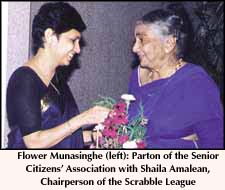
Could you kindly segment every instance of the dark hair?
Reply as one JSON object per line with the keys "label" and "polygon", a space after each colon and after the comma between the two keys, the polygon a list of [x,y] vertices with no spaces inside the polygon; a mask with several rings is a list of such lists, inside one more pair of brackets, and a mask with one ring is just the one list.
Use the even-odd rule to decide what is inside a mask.
{"label": "dark hair", "polygon": [[188,55],[188,50],[192,40],[192,26],[188,15],[184,7],[181,3],[177,3],[175,4],[170,4],[164,9],[158,9],[150,12],[143,16],[141,20],[140,21],[144,24],[157,24],[157,22],[162,23],[164,23],[163,27],[161,27],[161,31],[164,36],[168,35],[172,35],[177,38],[177,55],[176,53],[177,58],[186,58]]}
{"label": "dark hair", "polygon": [[43,45],[43,39],[44,33],[47,28],[49,28],[53,29],[57,36],[72,29],[76,29],[80,32],[84,31],[86,28],[86,26],[77,10],[73,7],[67,3],[62,2],[58,2],[56,3],[47,3],[42,6],[39,10],[37,14],[34,18],[32,26],[32,48],[33,54],[36,54],[39,48],[44,46]]}

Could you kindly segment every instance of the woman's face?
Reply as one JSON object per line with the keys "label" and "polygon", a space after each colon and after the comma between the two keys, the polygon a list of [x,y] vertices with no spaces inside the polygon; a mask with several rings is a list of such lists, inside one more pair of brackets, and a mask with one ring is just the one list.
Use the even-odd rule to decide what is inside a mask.
{"label": "woman's face", "polygon": [[81,36],[80,32],[74,29],[72,29],[59,35],[59,38],[55,45],[56,45],[55,48],[56,46],[54,53],[55,56],[59,65],[69,65],[70,63],[70,62],[75,54],[79,54],[80,52],[80,47],[79,43]]}
{"label": "woman's face", "polygon": [[137,24],[135,28],[135,42],[133,48],[133,52],[137,54],[139,58],[141,67],[154,68],[160,67],[159,66],[160,60],[164,59],[165,54],[162,40],[161,40],[157,34],[157,30],[155,30],[155,28],[150,25],[141,24]]}

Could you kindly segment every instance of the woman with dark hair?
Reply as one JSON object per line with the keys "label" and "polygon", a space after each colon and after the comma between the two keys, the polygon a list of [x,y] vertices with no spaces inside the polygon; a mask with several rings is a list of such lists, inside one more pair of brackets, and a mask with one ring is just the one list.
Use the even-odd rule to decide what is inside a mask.
{"label": "woman with dark hair", "polygon": [[145,15],[136,23],[135,32],[135,43],[133,47],[133,52],[137,54],[141,63],[132,73],[129,85],[129,92],[135,96],[137,100],[130,105],[129,114],[130,117],[136,115],[141,102],[144,107],[144,115],[149,119],[146,137],[147,148],[151,149],[170,148],[188,149],[199,148],[223,148],[223,109],[220,100],[220,93],[215,83],[201,67],[187,62],[188,56],[191,51],[189,44],[191,41],[191,25],[186,12],[182,4],[171,4],[165,9],[161,9],[155,10]]}
{"label": "woman with dark hair", "polygon": [[66,3],[58,2],[60,3],[50,3],[44,4],[34,18],[32,28],[33,51],[34,55],[30,60],[21,67],[16,70],[12,75],[9,81],[7,91],[7,112],[9,124],[11,130],[8,136],[8,148],[18,149],[31,148],[49,148],[60,149],[83,148],[82,126],[100,123],[107,115],[109,110],[105,108],[97,106],[90,109],[80,114],[77,106],[68,85],[62,80],[62,76],[58,76],[56,69],[60,67],[69,65],[72,59],[75,55],[80,53],[80,47],[79,42],[81,38],[81,33],[86,27],[80,15],[73,7]]}

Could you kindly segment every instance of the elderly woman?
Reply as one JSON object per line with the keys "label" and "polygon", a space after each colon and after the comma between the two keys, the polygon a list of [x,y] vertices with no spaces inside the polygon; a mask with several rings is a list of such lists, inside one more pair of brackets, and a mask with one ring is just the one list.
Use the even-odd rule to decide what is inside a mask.
{"label": "elderly woman", "polygon": [[59,149],[83,148],[82,126],[95,124],[101,122],[108,115],[108,109],[100,107],[94,107],[80,114],[79,115],[78,109],[69,87],[60,75],[55,70],[61,66],[68,66],[75,55],[80,53],[80,47],[79,42],[81,38],[81,33],[86,27],[80,15],[73,7],[66,3],[47,3],[42,6],[34,19],[32,27],[33,50],[34,56],[26,63],[21,67],[16,70],[10,78],[7,90],[7,114],[11,131],[8,137],[8,147],[13,149],[36,148],[50,148]]}
{"label": "elderly woman", "polygon": [[133,47],[133,52],[137,54],[141,63],[132,73],[129,85],[129,91],[136,97],[137,101],[131,104],[129,111],[129,116],[131,117],[137,114],[140,102],[144,107],[144,113],[148,120],[148,125],[146,137],[146,144],[148,149],[175,148],[183,149],[208,148],[223,148],[223,111],[219,91],[213,80],[209,76],[201,67],[185,61],[187,54],[190,30],[190,26],[188,17],[183,6],[179,4],[170,4],[165,10],[161,9],[155,10],[145,15],[136,23],[135,32],[135,43]]}

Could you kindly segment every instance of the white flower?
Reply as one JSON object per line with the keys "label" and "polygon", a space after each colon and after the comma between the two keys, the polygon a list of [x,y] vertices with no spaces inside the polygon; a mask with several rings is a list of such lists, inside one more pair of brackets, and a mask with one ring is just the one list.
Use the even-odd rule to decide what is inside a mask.
{"label": "white flower", "polygon": [[135,97],[131,94],[124,94],[121,96],[121,100],[122,99],[126,101],[135,101],[136,100]]}
{"label": "white flower", "polygon": [[135,140],[131,141],[128,141],[123,144],[123,148],[127,149],[138,148]]}
{"label": "white flower", "polygon": [[121,99],[125,100],[127,107],[127,111],[128,111],[130,103],[130,101],[135,101],[136,100],[134,96],[131,94],[123,94],[121,97]]}
{"label": "white flower", "polygon": [[94,129],[93,128],[94,131],[101,130],[101,132],[104,128],[104,125],[100,123],[101,124],[96,125]]}

